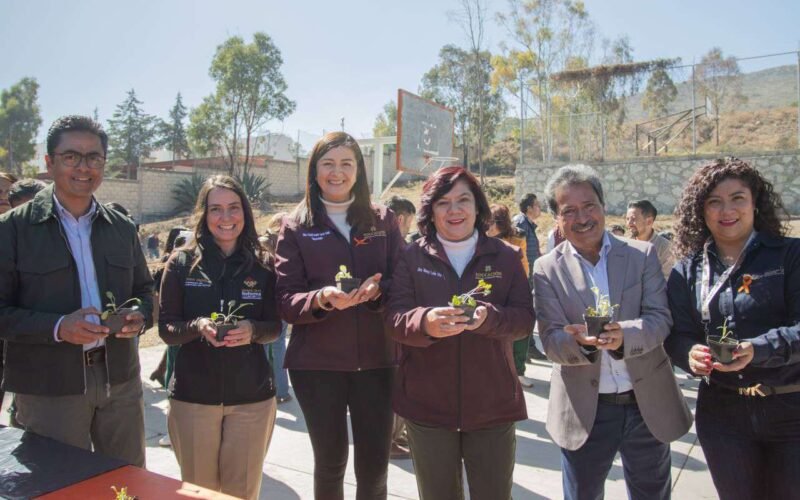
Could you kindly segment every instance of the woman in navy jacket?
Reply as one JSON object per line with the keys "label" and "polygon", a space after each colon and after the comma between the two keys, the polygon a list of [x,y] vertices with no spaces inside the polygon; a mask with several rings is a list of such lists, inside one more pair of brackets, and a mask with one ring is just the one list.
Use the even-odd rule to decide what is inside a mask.
{"label": "woman in navy jacket", "polygon": [[[332,132],[317,141],[309,160],[306,195],[293,214],[284,220],[276,250],[277,289],[282,318],[294,327],[284,362],[306,422],[314,454],[315,498],[343,499],[343,481],[348,453],[347,410],[352,424],[358,499],[386,498],[386,484],[393,416],[390,405],[392,381],[396,363],[395,346],[384,332],[381,313],[394,262],[403,242],[395,217],[386,207],[371,204],[364,160],[359,146],[352,137],[342,132]],[[343,265],[353,277],[363,280],[360,287],[348,293],[337,289],[334,278]]]}
{"label": "woman in navy jacket", "polygon": [[[682,260],[676,264],[668,281],[668,294],[674,325],[665,345],[674,363],[689,372],[703,377],[699,390],[696,412],[697,433],[720,499],[797,498],[800,487],[800,325],[800,240],[786,237],[786,213],[778,195],[757,170],[744,161],[730,158],[705,164],[689,179],[677,210],[676,244]],[[724,325],[738,343],[731,362],[725,365],[712,358],[706,339],[707,335],[719,335]]]}

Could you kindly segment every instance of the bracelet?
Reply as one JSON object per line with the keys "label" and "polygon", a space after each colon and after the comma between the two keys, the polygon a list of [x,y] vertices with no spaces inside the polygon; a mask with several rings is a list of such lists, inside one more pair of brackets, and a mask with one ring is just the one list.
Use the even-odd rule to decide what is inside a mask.
{"label": "bracelet", "polygon": [[333,305],[330,304],[326,307],[322,300],[322,290],[321,290],[317,292],[316,298],[317,304],[320,308],[321,309],[325,311],[330,311],[334,309]]}

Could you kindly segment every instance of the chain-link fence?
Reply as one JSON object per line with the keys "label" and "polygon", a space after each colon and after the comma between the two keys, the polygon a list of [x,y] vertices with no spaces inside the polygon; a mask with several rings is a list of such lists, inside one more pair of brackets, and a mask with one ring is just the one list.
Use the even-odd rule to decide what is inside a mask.
{"label": "chain-link fence", "polygon": [[521,124],[524,131],[523,162],[612,160],[645,156],[719,154],[800,149],[800,51],[743,58],[726,57],[712,51],[704,57],[702,64],[656,64],[631,73],[631,65],[621,65],[608,71],[586,72],[554,84],[546,103],[541,103],[533,90],[526,96],[523,108],[531,118],[524,118]]}

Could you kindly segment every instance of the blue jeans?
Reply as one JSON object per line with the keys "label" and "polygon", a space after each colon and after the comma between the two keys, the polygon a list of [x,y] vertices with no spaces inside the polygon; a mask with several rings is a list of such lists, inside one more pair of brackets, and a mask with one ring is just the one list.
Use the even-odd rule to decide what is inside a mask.
{"label": "blue jeans", "polygon": [[670,498],[671,484],[670,466],[671,462],[669,445],[658,441],[648,429],[636,404],[626,405],[617,405],[599,401],[594,423],[587,442],[579,449],[572,451],[562,449],[562,477],[565,500],[591,500],[602,499],[604,495],[604,484],[617,451],[621,454],[629,499],[653,500]]}
{"label": "blue jeans", "polygon": [[286,336],[288,327],[288,323],[283,320],[279,338],[275,342],[264,345],[265,352],[273,368],[276,387],[276,397],[283,398],[289,396],[289,384],[287,370],[283,368],[285,354],[286,352]]}
{"label": "blue jeans", "polygon": [[715,386],[702,383],[699,389],[696,412],[696,430],[715,486],[721,500],[748,499],[756,498],[771,499],[797,498],[800,490],[800,392],[764,397],[747,397]]}

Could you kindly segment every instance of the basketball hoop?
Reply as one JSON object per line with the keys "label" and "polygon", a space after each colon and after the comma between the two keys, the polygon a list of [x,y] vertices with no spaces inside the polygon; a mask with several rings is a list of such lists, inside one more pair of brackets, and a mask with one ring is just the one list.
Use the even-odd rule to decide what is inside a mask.
{"label": "basketball hoop", "polygon": [[460,160],[458,157],[444,156],[433,156],[427,158],[423,167],[420,172],[424,172],[430,168],[428,167],[432,167],[430,171],[432,172],[449,165],[448,164],[456,163]]}

